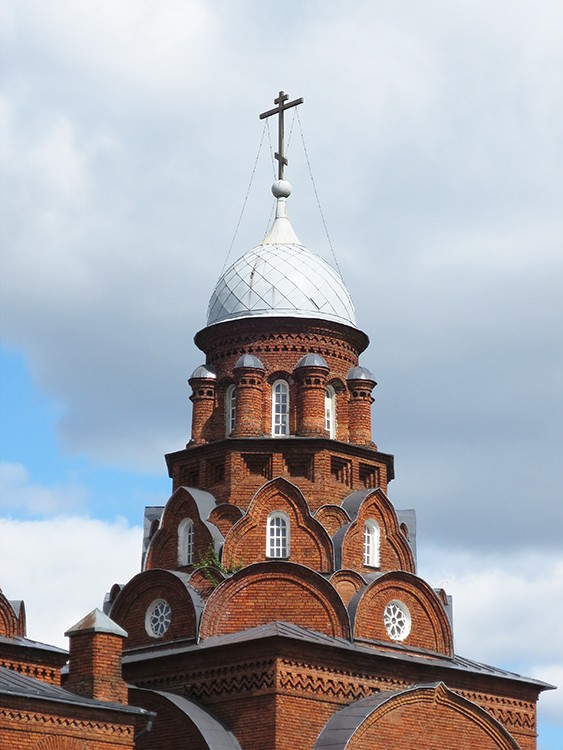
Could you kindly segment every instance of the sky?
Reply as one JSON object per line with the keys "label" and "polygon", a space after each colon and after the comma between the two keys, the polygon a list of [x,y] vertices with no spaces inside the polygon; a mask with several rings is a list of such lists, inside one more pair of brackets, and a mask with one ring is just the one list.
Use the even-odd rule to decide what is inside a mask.
{"label": "sky", "polygon": [[[187,377],[204,360],[192,336],[205,325],[208,299],[224,266],[261,241],[271,216],[273,175],[268,133],[258,118],[281,89],[306,101],[287,120],[291,222],[303,242],[331,263],[333,250],[371,344],[360,360],[377,378],[373,416],[374,438],[381,450],[395,455],[396,477],[388,492],[395,506],[417,509],[419,574],[453,594],[456,650],[463,655],[563,686],[563,463],[560,457],[563,434],[563,293],[563,5],[557,0],[393,0],[259,2],[255,0],[5,0],[0,9],[1,83],[0,103],[1,237],[0,314],[0,585],[8,598],[26,600],[29,637],[66,646],[63,632],[99,604],[114,581],[124,582],[139,570],[143,506],[164,504],[171,492],[163,455],[182,448],[191,437]],[[563,744],[562,690],[545,693],[540,701],[540,750],[559,750]]]}

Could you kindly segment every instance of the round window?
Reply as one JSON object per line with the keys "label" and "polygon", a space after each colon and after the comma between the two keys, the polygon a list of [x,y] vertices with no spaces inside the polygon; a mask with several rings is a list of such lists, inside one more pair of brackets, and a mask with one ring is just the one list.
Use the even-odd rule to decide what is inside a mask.
{"label": "round window", "polygon": [[393,600],[385,607],[384,614],[384,622],[386,630],[390,638],[394,640],[401,641],[405,639],[409,634],[411,629],[411,618],[408,608],[401,601]]}
{"label": "round window", "polygon": [[171,623],[171,616],[172,612],[169,603],[163,599],[157,599],[151,603],[147,610],[145,620],[145,627],[148,635],[154,638],[162,638],[169,628]]}

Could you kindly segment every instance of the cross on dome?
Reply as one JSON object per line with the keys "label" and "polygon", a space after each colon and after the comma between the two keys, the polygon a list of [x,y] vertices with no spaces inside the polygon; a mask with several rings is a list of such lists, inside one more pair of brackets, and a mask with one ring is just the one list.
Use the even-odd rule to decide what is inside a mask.
{"label": "cross on dome", "polygon": [[288,103],[287,100],[289,97],[284,91],[280,91],[278,97],[274,99],[274,104],[277,104],[278,106],[259,115],[259,119],[264,119],[276,114],[278,114],[278,151],[273,155],[278,161],[278,180],[284,180],[284,167],[289,163],[284,154],[284,111],[288,109],[296,106],[304,102],[303,96]]}

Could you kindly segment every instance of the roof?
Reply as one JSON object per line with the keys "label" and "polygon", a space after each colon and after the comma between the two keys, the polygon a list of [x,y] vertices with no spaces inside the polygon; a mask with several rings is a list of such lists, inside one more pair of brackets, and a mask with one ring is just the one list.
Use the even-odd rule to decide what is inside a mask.
{"label": "roof", "polygon": [[66,650],[59,647],[34,641],[26,637],[20,636],[9,637],[5,636],[0,636],[0,646],[4,645],[9,646],[28,648],[51,652],[64,656],[68,656],[68,652]]}
{"label": "roof", "polygon": [[177,657],[181,653],[201,651],[218,647],[253,642],[274,637],[279,637],[306,643],[340,649],[350,652],[355,652],[364,656],[368,655],[433,667],[465,672],[526,683],[542,690],[553,689],[553,685],[455,655],[451,657],[421,649],[417,649],[394,643],[392,651],[387,643],[380,643],[376,641],[352,642],[342,638],[334,637],[287,622],[273,622],[243,631],[209,638],[199,643],[177,642],[148,651],[130,651],[124,655],[123,662],[127,664],[172,656]]}
{"label": "roof", "polygon": [[84,617],[77,623],[65,632],[65,636],[75,635],[79,633],[105,633],[118,636],[124,638],[128,636],[127,632],[96,607],[94,610]]}
{"label": "roof", "polygon": [[198,730],[206,742],[206,746],[215,750],[240,750],[240,746],[234,734],[217,718],[212,714],[205,707],[201,706],[192,699],[166,692],[149,690],[141,688],[135,688],[136,692],[151,694],[155,693],[168,701],[189,718]]}
{"label": "roof", "polygon": [[56,685],[51,684],[23,675],[4,667],[0,667],[0,695],[17,697],[29,700],[36,700],[52,702],[100,710],[111,710],[134,714],[149,714],[153,713],[143,709],[118,703],[107,702],[81,696]]}
{"label": "roof", "polygon": [[232,264],[220,277],[209,302],[207,326],[230,320],[252,317],[301,317],[328,320],[356,327],[355,309],[349,293],[339,273],[320,257],[303,246],[295,234],[286,213],[286,205],[290,190],[277,199],[276,218],[263,243],[248,252]]}

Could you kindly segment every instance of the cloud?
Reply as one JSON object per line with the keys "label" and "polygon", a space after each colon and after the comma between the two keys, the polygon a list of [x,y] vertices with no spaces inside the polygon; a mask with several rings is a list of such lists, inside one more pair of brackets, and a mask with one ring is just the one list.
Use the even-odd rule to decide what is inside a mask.
{"label": "cloud", "polygon": [[[234,230],[260,134],[258,118],[281,86],[307,100],[301,114],[309,153],[334,246],[358,309],[360,324],[374,342],[363,358],[379,380],[374,435],[382,450],[397,453],[397,479],[390,492],[399,504],[417,506],[433,537],[471,547],[494,542],[510,549],[523,545],[557,544],[561,475],[554,449],[562,422],[556,322],[563,313],[556,281],[561,270],[562,79],[561,4],[508,2],[412,5],[406,15],[400,4],[287,3],[273,11],[255,2],[77,3],[13,3],[5,14],[6,67],[3,106],[4,227],[2,310],[4,339],[25,351],[33,377],[60,407],[59,435],[66,450],[112,466],[160,470],[162,453],[181,448],[189,438],[186,377],[203,358],[190,339],[205,322],[206,306]],[[329,256],[296,129],[289,158],[294,189],[289,210],[299,236],[312,248]],[[268,155],[261,163],[233,255],[239,254],[259,241],[270,208]],[[283,54],[266,42],[275,21],[284,27]]]}
{"label": "cloud", "polygon": [[[500,554],[496,551],[481,554],[431,546],[423,542],[419,551],[419,574],[435,586],[444,588],[453,598],[455,651],[461,655],[550,683],[563,686],[563,644],[561,640],[559,624],[563,617],[563,555],[540,551]],[[563,690],[545,692],[540,698],[541,713],[545,720],[563,727]]]}
{"label": "cloud", "polygon": [[69,648],[64,632],[95,607],[101,608],[105,594],[115,582],[125,582],[139,571],[142,536],[141,527],[130,527],[122,518],[109,523],[73,515],[45,520],[25,521],[0,520],[0,569],[2,573],[1,589],[9,599],[25,599],[29,638]]}
{"label": "cloud", "polygon": [[88,493],[86,488],[71,481],[65,484],[55,483],[50,486],[41,485],[31,482],[28,471],[23,465],[14,463],[0,462],[0,513],[9,514],[16,511],[18,515],[41,516],[48,516],[55,515],[65,512],[75,512],[85,505]]}

